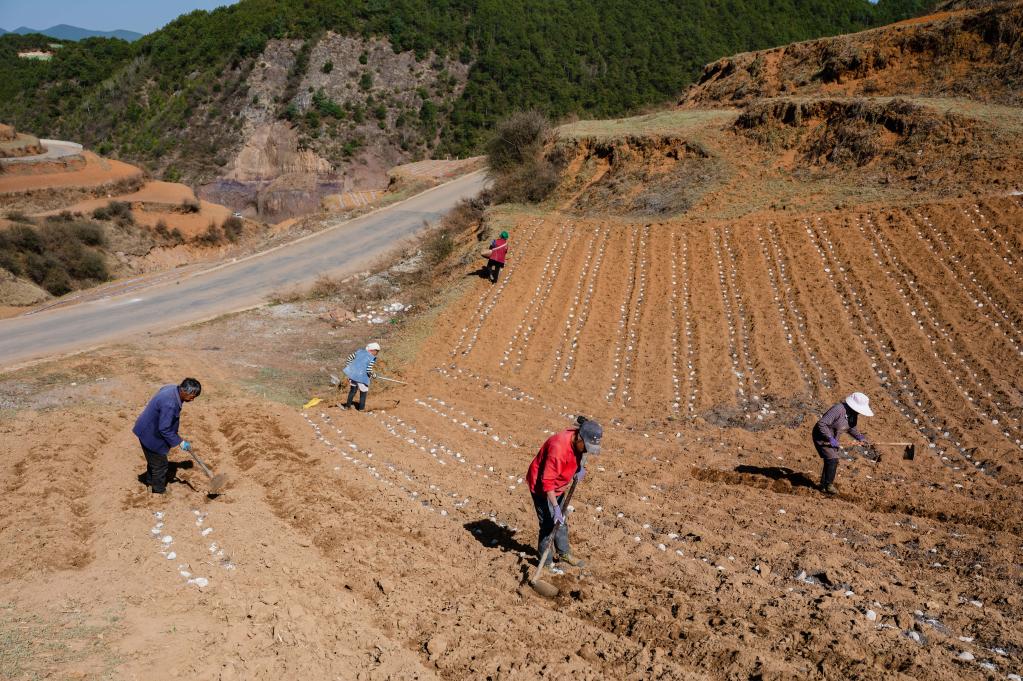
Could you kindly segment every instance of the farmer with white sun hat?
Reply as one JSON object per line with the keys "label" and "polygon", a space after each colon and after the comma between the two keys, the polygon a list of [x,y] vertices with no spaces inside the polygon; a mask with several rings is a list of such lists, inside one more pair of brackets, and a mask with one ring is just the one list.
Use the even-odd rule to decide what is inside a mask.
{"label": "farmer with white sun hat", "polygon": [[846,432],[859,442],[866,443],[868,439],[856,428],[859,415],[870,417],[874,415],[869,404],[869,398],[861,392],[854,392],[827,410],[815,424],[812,434],[813,443],[819,456],[824,460],[820,485],[821,490],[828,494],[838,494],[834,484],[839,458],[839,436]]}

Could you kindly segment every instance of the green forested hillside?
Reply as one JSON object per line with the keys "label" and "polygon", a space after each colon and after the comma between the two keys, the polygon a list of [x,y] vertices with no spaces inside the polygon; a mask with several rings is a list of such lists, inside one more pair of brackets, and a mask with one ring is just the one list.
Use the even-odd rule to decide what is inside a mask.
{"label": "green forested hillside", "polygon": [[[486,130],[511,110],[536,106],[556,118],[571,113],[589,116],[614,115],[671,98],[695,77],[703,63],[725,55],[813,37],[853,31],[920,13],[928,3],[924,0],[881,0],[875,6],[865,0],[329,0],[245,0],[228,7],[185,14],[164,28],[132,44],[98,38],[62,45],[50,62],[19,60],[17,50],[54,41],[35,36],[0,36],[0,119],[41,135],[74,138],[102,150],[159,167],[165,155],[212,155],[235,143],[237,125],[230,120],[246,99],[246,78],[269,39],[302,38],[306,51],[327,31],[389,37],[395,51],[413,50],[424,60],[440,54],[471,65],[466,89],[459,97],[424,105],[423,117],[435,116],[442,132],[434,152],[458,154],[478,150]],[[288,102],[277,102],[282,117]]]}

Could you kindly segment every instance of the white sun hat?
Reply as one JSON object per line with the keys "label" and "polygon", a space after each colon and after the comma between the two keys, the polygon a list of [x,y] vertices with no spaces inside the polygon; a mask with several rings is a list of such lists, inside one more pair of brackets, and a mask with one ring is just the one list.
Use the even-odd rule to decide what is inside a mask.
{"label": "white sun hat", "polygon": [[379,344],[375,342],[371,342],[366,346],[366,350],[369,351],[378,351],[380,350],[380,346]]}
{"label": "white sun hat", "polygon": [[859,414],[871,418],[874,414],[869,405],[869,398],[864,394],[860,392],[855,392],[846,397],[844,401],[849,407]]}

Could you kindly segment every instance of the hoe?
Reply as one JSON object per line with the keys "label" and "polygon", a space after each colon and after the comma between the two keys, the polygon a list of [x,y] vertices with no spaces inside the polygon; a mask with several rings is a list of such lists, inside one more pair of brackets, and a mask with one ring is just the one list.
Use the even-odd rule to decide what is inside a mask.
{"label": "hoe", "polygon": [[209,479],[208,494],[213,495],[219,494],[220,490],[223,488],[227,481],[227,475],[222,473],[215,475],[211,470],[192,450],[188,452],[203,472]]}
{"label": "hoe", "polygon": [[[904,460],[915,460],[915,444],[907,442],[878,442],[871,444],[882,446],[899,446],[904,447],[903,456]],[[876,460],[880,461],[881,458],[879,452]]]}

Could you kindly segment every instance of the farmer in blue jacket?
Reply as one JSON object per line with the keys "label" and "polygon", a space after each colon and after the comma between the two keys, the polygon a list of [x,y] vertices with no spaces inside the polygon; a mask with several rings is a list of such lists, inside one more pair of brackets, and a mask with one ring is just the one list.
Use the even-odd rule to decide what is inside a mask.
{"label": "farmer in blue jacket", "polygon": [[168,468],[168,453],[170,449],[180,446],[183,451],[191,451],[191,443],[179,436],[178,431],[180,415],[183,403],[192,401],[201,394],[201,384],[195,378],[185,378],[180,385],[168,385],[161,388],[151,399],[136,421],[132,431],[139,439],[147,464],[147,469],[144,480],[154,494],[164,494],[166,490],[166,479]]}
{"label": "farmer in blue jacket", "polygon": [[346,403],[340,406],[345,409],[352,407],[357,392],[360,398],[356,409],[362,412],[365,408],[366,400],[370,382],[374,374],[373,369],[381,346],[375,342],[371,342],[366,347],[351,354],[347,359],[343,372],[349,378],[350,386]]}

